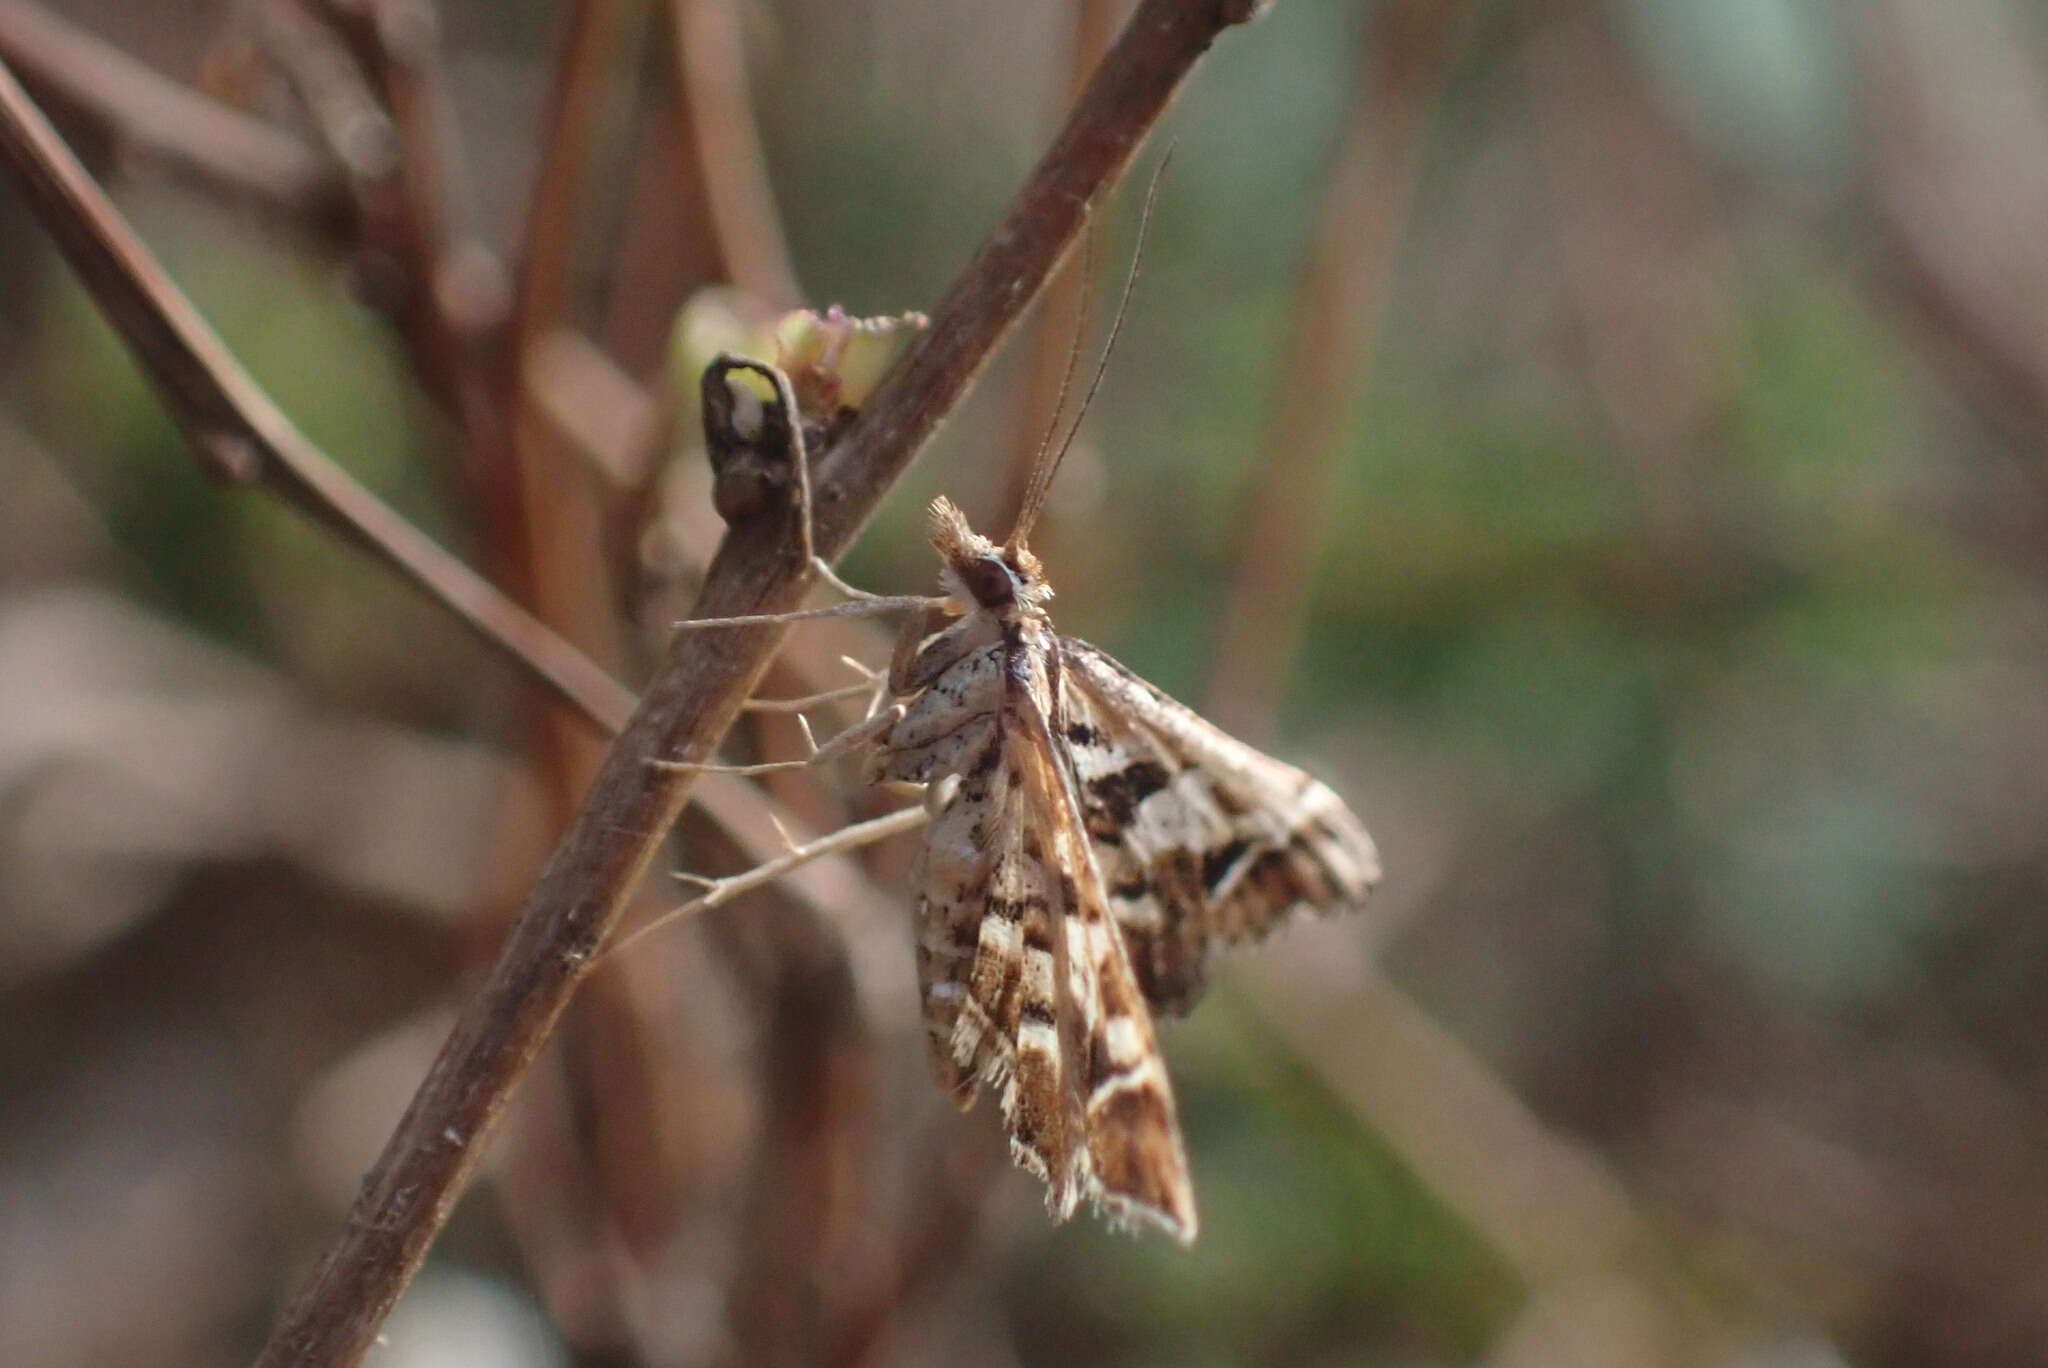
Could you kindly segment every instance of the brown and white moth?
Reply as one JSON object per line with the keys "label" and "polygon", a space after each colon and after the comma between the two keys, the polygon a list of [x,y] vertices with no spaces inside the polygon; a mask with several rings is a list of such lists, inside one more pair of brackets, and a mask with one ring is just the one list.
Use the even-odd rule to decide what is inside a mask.
{"label": "brown and white moth", "polygon": [[[1056,454],[1042,447],[1014,529],[1002,545],[974,532],[948,499],[931,505],[927,531],[940,560],[941,596],[884,598],[849,589],[819,560],[819,573],[853,597],[841,605],[728,623],[919,609],[900,640],[886,683],[888,706],[799,762],[712,768],[759,773],[865,748],[869,780],[924,785],[930,818],[917,868],[917,956],[925,1022],[941,1083],[964,1108],[985,1088],[997,1093],[1016,1161],[1046,1182],[1053,1216],[1065,1220],[1083,1197],[1121,1224],[1151,1224],[1188,1243],[1198,1223],[1172,1088],[1154,1031],[1153,1011],[1186,1012],[1200,993],[1210,946],[1259,937],[1294,912],[1358,906],[1380,876],[1376,849],[1362,825],[1326,785],[1231,738],[1088,644],[1055,632],[1045,607],[1054,592],[1025,540],[1073,433]],[[803,541],[809,556],[809,493],[801,427],[784,423]],[[778,368],[722,357],[713,370],[749,369],[768,381],[790,413],[798,401]]]}
{"label": "brown and white moth", "polygon": [[1055,633],[1044,604],[1053,591],[1019,531],[1001,546],[974,532],[945,498],[931,506],[928,528],[953,622],[929,636],[908,633],[888,683],[896,702],[867,758],[871,779],[926,784],[932,814],[916,876],[918,961],[926,1025],[941,1081],[964,1107],[983,1085],[998,1093],[1016,1161],[1048,1183],[1048,1207],[1063,1220],[1084,1196],[1118,1222],[1155,1225],[1187,1243],[1198,1224],[1171,1084],[1154,1034],[1153,1009],[1184,1013],[1200,993],[1209,946],[1261,936],[1293,911],[1358,905],[1379,876],[1377,852],[1363,827],[1328,786],[1227,736],[1087,643]]}

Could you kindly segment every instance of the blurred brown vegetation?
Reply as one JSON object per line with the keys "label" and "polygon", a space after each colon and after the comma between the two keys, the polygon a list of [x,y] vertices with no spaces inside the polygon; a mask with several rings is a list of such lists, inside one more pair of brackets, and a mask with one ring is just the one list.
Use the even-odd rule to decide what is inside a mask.
{"label": "blurred brown vegetation", "polygon": [[[383,1365],[825,1363],[2026,1365],[2048,1363],[2048,490],[2048,21],[2027,2],[1283,0],[1216,47],[1162,131],[1174,144],[1132,317],[1041,538],[1063,625],[1335,783],[1381,838],[1389,880],[1368,916],[1304,926],[1232,960],[1195,1016],[1165,1028],[1205,1221],[1194,1251],[1045,1221],[986,1109],[958,1118],[927,1081],[897,844],[648,938],[592,976],[372,1360]],[[248,1358],[327,1239],[586,783],[602,739],[410,587],[260,492],[212,486],[9,185],[0,201],[0,1362],[195,1365]],[[989,7],[920,0],[514,4],[283,0],[188,6],[0,0],[0,49],[282,408],[358,477],[626,681],[641,680],[717,539],[694,429],[695,366],[793,304],[928,308],[976,247],[1126,7],[1094,0]],[[849,558],[855,583],[908,593],[930,581],[916,512],[941,489],[998,525],[1074,334],[1073,270]],[[836,625],[793,636],[770,691],[809,693],[887,647]],[[794,827],[816,832],[881,809],[842,772],[768,786]],[[737,809],[685,820],[676,867],[740,869]],[[1131,194],[1107,212],[1095,297],[1109,296],[1132,244]],[[801,739],[772,715],[742,725],[729,753],[789,754]]]}

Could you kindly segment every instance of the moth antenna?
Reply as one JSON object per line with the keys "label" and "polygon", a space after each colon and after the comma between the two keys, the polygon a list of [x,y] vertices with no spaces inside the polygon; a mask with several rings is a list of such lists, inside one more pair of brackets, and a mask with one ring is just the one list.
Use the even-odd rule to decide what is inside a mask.
{"label": "moth antenna", "polygon": [[[1055,406],[1032,460],[1030,477],[1018,509],[1018,525],[1026,528],[1035,517],[1035,512],[1028,514],[1043,499],[1042,476],[1047,456],[1052,447],[1062,422],[1085,332],[1093,280],[1096,272],[1097,228],[1092,223],[1082,239],[1081,277],[1073,336],[1056,396]],[[1021,542],[1021,538],[1013,532],[1012,543]]]}
{"label": "moth antenna", "polygon": [[[1173,154],[1170,146],[1152,175],[1143,204],[1132,261],[1105,344],[1085,394],[1064,439],[1048,461],[1045,457],[1045,448],[1042,444],[1015,523],[1004,545],[1010,552],[1022,548],[1043,507],[1051,483],[1074,442],[1105,376],[1109,360],[1124,323],[1139,274],[1144,248],[1159,186]],[[1062,379],[1061,404],[1065,403],[1066,381]]]}

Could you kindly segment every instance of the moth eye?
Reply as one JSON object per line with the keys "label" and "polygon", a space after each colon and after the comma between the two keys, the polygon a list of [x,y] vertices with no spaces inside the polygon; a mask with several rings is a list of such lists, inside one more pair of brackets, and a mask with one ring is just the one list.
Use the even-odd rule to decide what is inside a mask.
{"label": "moth eye", "polygon": [[967,587],[982,607],[995,609],[1015,602],[1015,582],[1009,569],[995,558],[981,558],[968,563],[960,572]]}

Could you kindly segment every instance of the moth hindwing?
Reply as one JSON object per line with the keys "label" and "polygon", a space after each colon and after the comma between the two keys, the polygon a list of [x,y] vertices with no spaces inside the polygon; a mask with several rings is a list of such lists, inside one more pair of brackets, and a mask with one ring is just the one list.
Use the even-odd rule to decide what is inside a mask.
{"label": "moth hindwing", "polygon": [[910,628],[888,680],[900,714],[872,745],[870,778],[926,784],[932,814],[918,868],[918,960],[926,1023],[940,1080],[964,1107],[985,1087],[997,1093],[1016,1161],[1048,1183],[1048,1207],[1063,1220],[1083,1197],[1121,1223],[1155,1225],[1186,1243],[1198,1224],[1173,1094],[1153,1028],[1153,1008],[1184,1012],[1199,993],[1208,946],[1262,935],[1292,911],[1358,905],[1378,878],[1378,856],[1364,828],[1327,786],[1228,737],[1088,644],[1056,635],[1043,606],[1052,591],[1019,534],[1002,547],[973,532],[953,504],[937,500],[928,520],[952,621],[933,632],[925,622]]}

